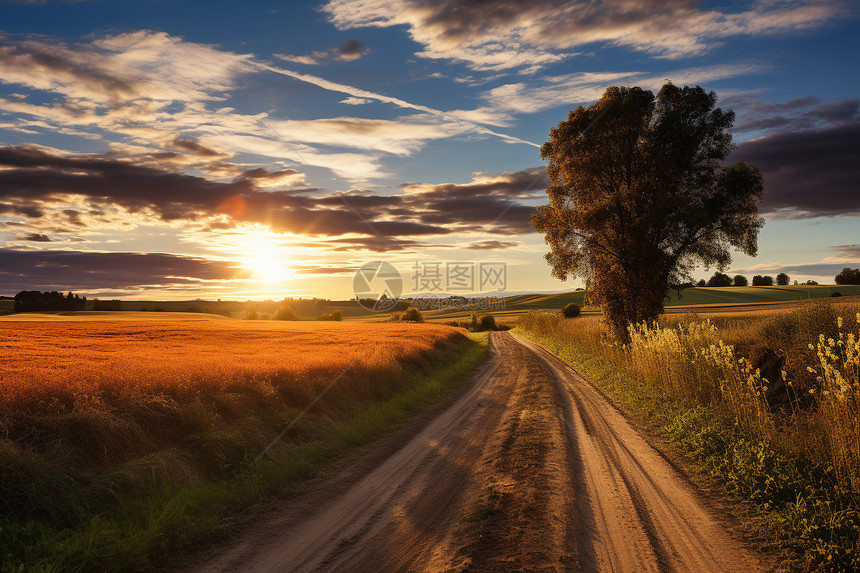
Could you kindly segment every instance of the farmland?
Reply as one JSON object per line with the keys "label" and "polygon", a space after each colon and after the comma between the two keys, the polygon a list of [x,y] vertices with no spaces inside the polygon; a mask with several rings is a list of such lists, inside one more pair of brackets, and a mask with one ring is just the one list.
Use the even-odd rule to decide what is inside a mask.
{"label": "farmland", "polygon": [[86,314],[67,319],[50,315],[0,321],[0,493],[4,517],[0,519],[0,555],[4,570],[23,562],[38,569],[89,570],[106,558],[119,569],[145,566],[179,546],[223,535],[241,522],[236,517],[267,498],[286,496],[301,483],[348,459],[355,448],[391,431],[416,413],[443,398],[484,356],[484,347],[453,328],[434,325],[235,321],[165,312],[156,320],[137,320],[134,313],[116,313],[117,320]]}

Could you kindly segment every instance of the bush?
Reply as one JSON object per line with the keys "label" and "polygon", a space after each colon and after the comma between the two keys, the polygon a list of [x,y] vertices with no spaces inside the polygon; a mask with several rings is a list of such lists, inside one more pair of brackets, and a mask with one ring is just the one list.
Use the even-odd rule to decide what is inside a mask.
{"label": "bush", "polygon": [[773,286],[774,280],[772,276],[755,275],[753,278],[752,285],[755,286]]}
{"label": "bush", "polygon": [[581,308],[578,304],[571,302],[566,305],[562,310],[562,313],[565,318],[575,318],[581,315]]}
{"label": "bush", "polygon": [[323,321],[342,321],[343,317],[342,311],[336,310],[330,313],[324,313],[319,316],[318,320]]}
{"label": "bush", "polygon": [[393,320],[408,322],[423,323],[425,320],[421,312],[416,308],[409,306],[406,310],[399,314],[396,313],[392,315]]}
{"label": "bush", "polygon": [[297,316],[293,311],[288,305],[283,305],[275,312],[274,317],[275,320],[293,321],[299,320]]}
{"label": "bush", "polygon": [[498,329],[495,319],[492,314],[486,314],[481,316],[479,324],[482,331],[490,330],[494,331]]}
{"label": "bush", "polygon": [[838,291],[834,292],[829,296],[834,297],[840,297],[843,295]]}
{"label": "bush", "polygon": [[741,275],[736,275],[733,280],[733,286],[740,287],[745,287],[749,284],[748,280],[745,276]]}
{"label": "bush", "polygon": [[784,286],[789,285],[790,279],[789,275],[785,273],[779,273],[776,278],[776,284],[782,286]]}
{"label": "bush", "polygon": [[259,315],[256,309],[254,308],[248,308],[245,313],[244,317],[242,318],[245,320],[257,320],[259,319]]}

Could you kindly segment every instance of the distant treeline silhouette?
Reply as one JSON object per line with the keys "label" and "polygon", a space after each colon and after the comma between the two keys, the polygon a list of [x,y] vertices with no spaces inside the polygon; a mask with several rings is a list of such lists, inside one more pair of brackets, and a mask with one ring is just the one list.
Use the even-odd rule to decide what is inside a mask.
{"label": "distant treeline silhouette", "polygon": [[83,310],[86,304],[87,299],[71,292],[66,295],[55,291],[48,292],[34,291],[22,291],[14,296],[14,312],[38,311],[59,310]]}

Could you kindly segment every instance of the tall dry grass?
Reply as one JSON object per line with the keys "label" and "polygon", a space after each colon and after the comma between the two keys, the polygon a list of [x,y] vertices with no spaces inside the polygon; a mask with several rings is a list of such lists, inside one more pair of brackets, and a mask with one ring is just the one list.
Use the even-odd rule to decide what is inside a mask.
{"label": "tall dry grass", "polygon": [[631,327],[631,344],[624,346],[611,342],[597,316],[565,321],[558,312],[529,314],[518,321],[517,331],[544,344],[585,371],[593,380],[687,455],[705,473],[720,482],[728,493],[748,501],[757,509],[747,523],[768,545],[784,550],[788,570],[860,571],[860,334],[860,308],[855,304],[812,303],[792,312],[743,313],[662,317],[659,324]]}
{"label": "tall dry grass", "polygon": [[[860,496],[860,312],[857,304],[834,304],[816,302],[794,311],[677,316],[666,317],[656,324],[631,326],[631,344],[622,346],[612,342],[598,316],[566,321],[556,312],[532,313],[521,318],[517,327],[523,331],[576,345],[612,361],[648,391],[693,405],[698,404],[725,413],[750,432],[761,437],[780,450],[801,455],[823,466],[832,466],[842,486]],[[782,367],[768,377],[761,370],[766,354],[778,356]]]}

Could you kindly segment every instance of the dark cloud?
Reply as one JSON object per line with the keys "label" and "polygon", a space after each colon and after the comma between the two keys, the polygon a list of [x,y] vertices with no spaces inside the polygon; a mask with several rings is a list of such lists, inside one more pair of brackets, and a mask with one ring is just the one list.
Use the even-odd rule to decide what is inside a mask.
{"label": "dark cloud", "polygon": [[741,8],[727,9],[697,0],[597,0],[577,2],[566,0],[330,0],[324,8],[338,29],[406,25],[412,39],[425,47],[420,56],[465,61],[478,70],[501,70],[527,66],[532,68],[555,62],[569,55],[568,49],[589,44],[623,45],[669,57],[689,56],[705,52],[729,36],[773,34],[824,25],[846,9],[839,2],[822,2],[816,11],[811,11],[805,0],[789,0],[781,2],[753,2]]}
{"label": "dark cloud", "polygon": [[217,157],[226,155],[207,147],[192,139],[185,139],[177,137],[170,143],[173,147],[204,157]]}
{"label": "dark cloud", "polygon": [[476,250],[489,250],[513,248],[519,246],[521,243],[514,241],[485,240],[471,243],[466,246],[465,249]]}
{"label": "dark cloud", "polygon": [[69,202],[71,196],[87,198],[88,210],[64,209],[57,224],[82,228],[87,225],[85,216],[102,218],[110,207],[121,207],[131,212],[168,221],[182,220],[206,222],[214,216],[227,216],[234,222],[251,222],[269,225],[273,230],[328,237],[352,234],[370,237],[363,244],[368,248],[395,250],[416,246],[403,237],[444,235],[457,231],[477,231],[507,235],[533,232],[528,222],[533,209],[520,201],[539,198],[547,184],[545,171],[541,167],[493,176],[480,173],[472,183],[429,185],[413,183],[404,185],[401,195],[382,196],[358,191],[320,196],[303,190],[264,191],[257,187],[263,181],[297,176],[296,170],[267,171],[262,169],[248,170],[232,182],[219,182],[96,154],[69,156],[53,155],[39,149],[20,146],[0,148],[0,181],[0,212],[21,215],[35,219],[48,216],[48,211]]}
{"label": "dark cloud", "polygon": [[325,51],[315,51],[309,54],[303,55],[281,54],[273,54],[278,58],[290,62],[311,65],[321,64],[331,60],[352,61],[359,59],[370,52],[370,48],[359,41],[354,39],[346,41],[337,48]]}
{"label": "dark cloud", "polygon": [[35,242],[52,242],[49,236],[45,234],[35,233],[24,233],[16,235],[16,239],[19,240]]}
{"label": "dark cloud", "polygon": [[139,95],[140,87],[138,82],[127,79],[93,64],[97,58],[94,52],[82,51],[78,52],[67,50],[65,46],[60,45],[55,47],[33,41],[11,42],[0,34],[0,70],[9,75],[28,74],[32,77],[49,76],[62,83],[75,83],[92,92],[98,93],[112,101],[119,102],[133,99]]}
{"label": "dark cloud", "polygon": [[[739,115],[734,131],[740,133],[775,130],[796,130],[826,127],[833,124],[842,123],[860,117],[860,99],[849,99],[829,104],[821,104],[819,99],[815,97],[799,98],[780,103],[766,102],[750,97],[736,99],[737,106],[746,111]],[[721,104],[732,105],[731,99],[727,102],[721,101]]]}
{"label": "dark cloud", "polygon": [[411,183],[402,186],[409,193],[404,199],[404,207],[420,213],[422,221],[432,224],[451,224],[471,231],[476,227],[485,232],[504,235],[522,234],[534,232],[530,224],[530,216],[536,209],[519,201],[540,198],[549,184],[545,168],[536,167],[516,172],[490,177],[480,173],[474,181],[466,184],[445,184],[431,185]]}
{"label": "dark cloud", "polygon": [[365,45],[359,41],[354,39],[345,41],[339,48],[333,51],[335,58],[345,61],[352,61],[360,58],[369,53],[370,49]]}
{"label": "dark cloud", "polygon": [[741,144],[731,157],[730,161],[742,160],[757,166],[764,176],[765,192],[761,208],[762,212],[784,217],[797,218],[821,216],[860,215],[860,195],[857,184],[860,179],[860,164],[857,160],[857,151],[860,147],[860,120],[820,129],[781,132]]}
{"label": "dark cloud", "polygon": [[23,290],[72,290],[85,293],[89,290],[118,290],[156,288],[162,291],[177,286],[187,290],[217,281],[246,277],[248,273],[239,268],[236,263],[210,260],[204,258],[158,253],[46,251],[0,249],[0,292],[13,293]]}
{"label": "dark cloud", "polygon": [[860,244],[850,244],[848,245],[843,245],[831,247],[833,249],[837,251],[839,255],[843,256],[847,258],[853,258],[860,259]]}

